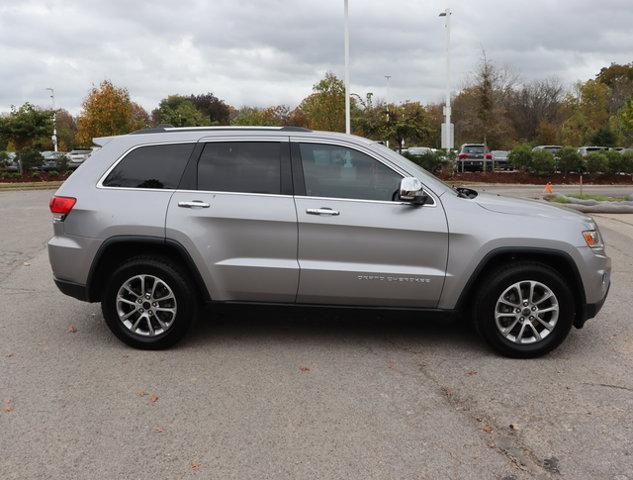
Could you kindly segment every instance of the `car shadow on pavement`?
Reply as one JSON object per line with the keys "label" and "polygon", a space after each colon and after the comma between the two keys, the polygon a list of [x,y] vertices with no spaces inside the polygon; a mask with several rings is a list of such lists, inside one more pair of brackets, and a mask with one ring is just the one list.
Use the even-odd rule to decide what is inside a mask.
{"label": "car shadow on pavement", "polygon": [[423,348],[442,344],[465,350],[481,352],[486,348],[468,321],[458,318],[439,317],[423,312],[386,310],[388,311],[336,308],[302,307],[290,307],[218,305],[203,308],[197,322],[180,345],[185,348],[218,342],[237,341],[241,342],[290,339],[294,342],[301,341],[312,344],[316,342],[383,342],[388,341],[414,343]]}

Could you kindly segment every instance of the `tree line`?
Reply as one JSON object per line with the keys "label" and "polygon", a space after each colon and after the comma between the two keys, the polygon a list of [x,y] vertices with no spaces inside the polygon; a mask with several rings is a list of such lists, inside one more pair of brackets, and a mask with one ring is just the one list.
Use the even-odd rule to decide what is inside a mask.
{"label": "tree line", "polygon": [[[477,69],[454,96],[453,103],[456,143],[484,142],[492,149],[510,149],[520,144],[545,144],[623,146],[633,146],[633,64],[612,64],[601,69],[593,79],[578,83],[569,91],[558,79],[552,78],[522,82],[518,76],[488,60],[484,55]],[[67,151],[74,148],[89,147],[93,137],[123,134],[161,124],[168,124],[181,127],[214,125],[297,126],[319,130],[344,131],[344,83],[332,73],[328,73],[312,87],[312,92],[293,108],[287,105],[234,107],[211,93],[167,96],[150,113],[132,99],[127,89],[106,80],[91,89],[83,101],[81,113],[75,118],[63,108],[55,111],[60,151]],[[442,103],[423,103],[416,101],[388,103],[370,93],[351,94],[351,116],[353,133],[378,140],[389,141],[391,146],[416,145],[440,148],[440,125],[443,120]],[[51,150],[52,111],[27,103],[0,115],[0,151],[30,149]]]}

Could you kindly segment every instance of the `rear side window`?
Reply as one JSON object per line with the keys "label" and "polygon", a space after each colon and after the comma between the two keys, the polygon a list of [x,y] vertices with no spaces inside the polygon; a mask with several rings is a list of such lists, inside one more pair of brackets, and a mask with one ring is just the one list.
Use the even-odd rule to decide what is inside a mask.
{"label": "rear side window", "polygon": [[168,145],[157,145],[140,147],[133,150],[124,157],[110,173],[103,183],[104,186],[117,187],[164,189],[176,189],[188,160],[194,148],[194,144],[172,144]]}
{"label": "rear side window", "polygon": [[198,190],[249,193],[281,194],[281,162],[282,144],[275,142],[213,142],[206,144],[203,151],[198,164]]}

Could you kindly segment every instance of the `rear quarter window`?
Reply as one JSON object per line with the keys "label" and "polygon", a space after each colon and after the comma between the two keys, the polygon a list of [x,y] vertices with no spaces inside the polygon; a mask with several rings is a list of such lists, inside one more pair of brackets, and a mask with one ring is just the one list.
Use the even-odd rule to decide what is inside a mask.
{"label": "rear quarter window", "polygon": [[131,151],[116,165],[103,182],[103,186],[114,187],[165,189],[176,189],[189,158],[194,148],[194,143],[182,144],[155,145],[139,147]]}

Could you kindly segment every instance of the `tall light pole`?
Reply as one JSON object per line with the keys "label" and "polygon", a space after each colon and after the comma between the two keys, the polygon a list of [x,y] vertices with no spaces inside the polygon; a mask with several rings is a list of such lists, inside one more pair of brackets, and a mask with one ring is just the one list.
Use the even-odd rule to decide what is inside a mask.
{"label": "tall light pole", "polygon": [[345,62],[344,71],[345,97],[345,127],[347,135],[351,133],[350,106],[350,99],[349,84],[350,80],[349,69],[349,37],[348,14],[348,0],[344,0],[344,64]]}
{"label": "tall light pole", "polygon": [[445,102],[444,113],[445,121],[442,127],[442,148],[446,148],[447,154],[454,145],[454,133],[453,126],[451,122],[451,80],[450,57],[450,22],[452,11],[448,8],[438,16],[445,18],[446,40],[446,83]]}
{"label": "tall light pole", "polygon": [[53,142],[54,147],[54,151],[57,152],[58,150],[57,132],[56,127],[56,112],[55,97],[55,93],[54,88],[49,87],[45,89],[51,92],[50,98],[51,96],[52,101],[53,111],[53,134],[51,138]]}

